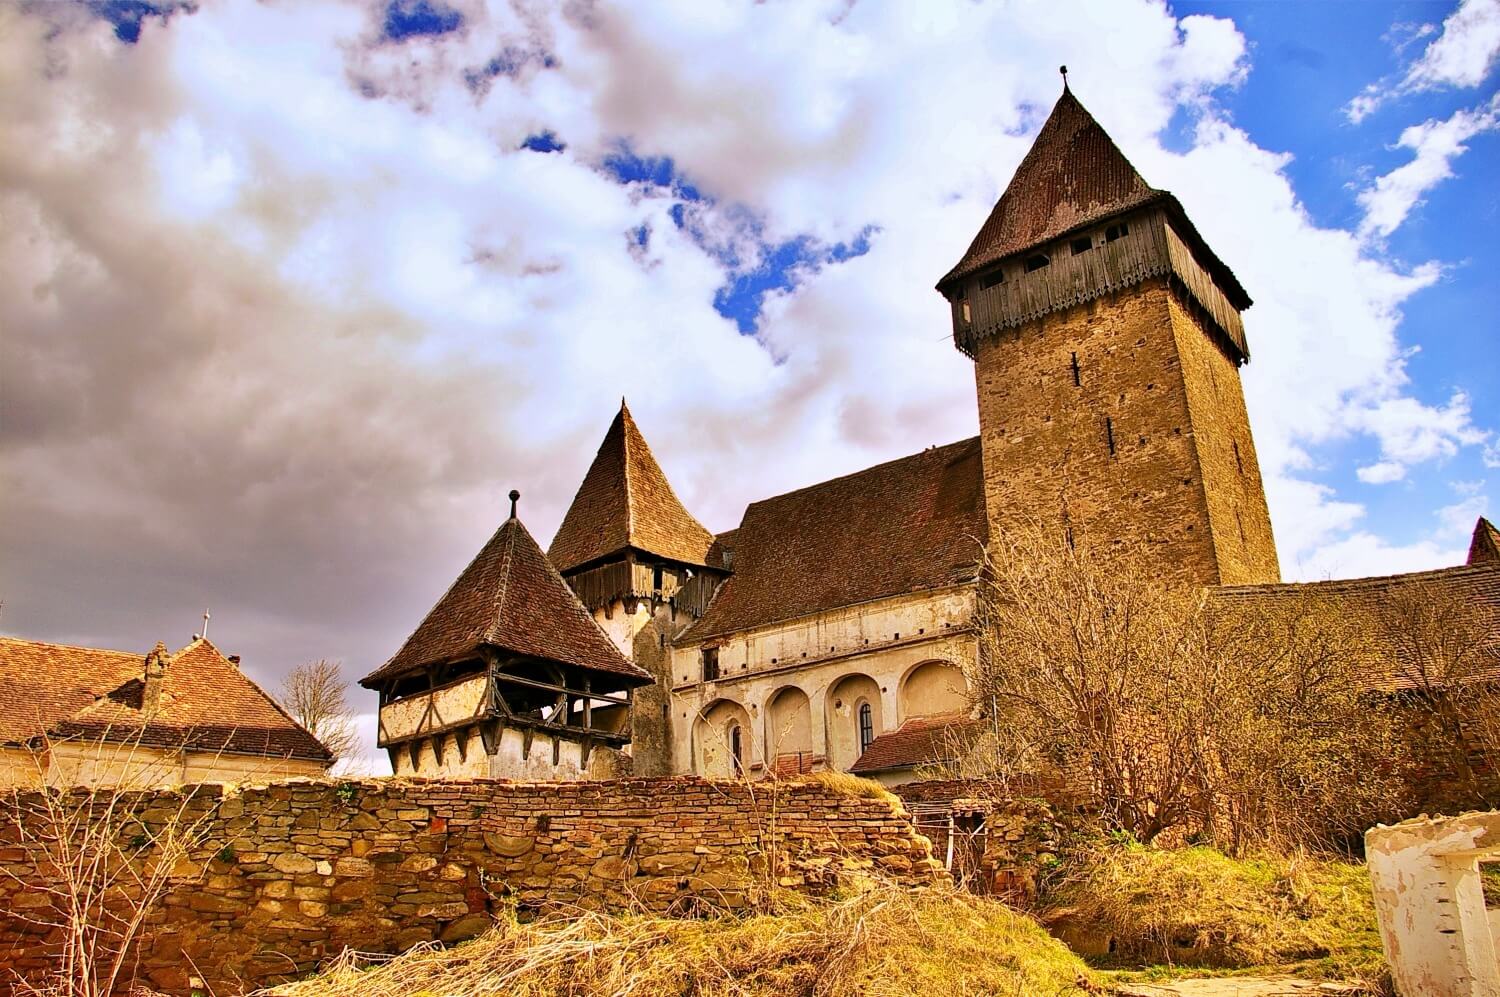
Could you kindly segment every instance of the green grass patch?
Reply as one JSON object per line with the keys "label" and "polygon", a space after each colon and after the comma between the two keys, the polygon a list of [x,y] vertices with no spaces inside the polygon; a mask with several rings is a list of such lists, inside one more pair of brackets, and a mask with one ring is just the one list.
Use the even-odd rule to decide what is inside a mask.
{"label": "green grass patch", "polygon": [[1091,961],[1098,966],[1130,969],[1149,978],[1180,974],[1177,967],[1212,968],[1224,972],[1269,968],[1308,977],[1364,982],[1380,987],[1387,975],[1367,871],[1362,864],[1304,855],[1232,858],[1210,848],[1153,849],[1134,845],[1102,845],[1078,855],[1044,896],[1042,917],[1061,930],[1086,933],[1095,946]]}

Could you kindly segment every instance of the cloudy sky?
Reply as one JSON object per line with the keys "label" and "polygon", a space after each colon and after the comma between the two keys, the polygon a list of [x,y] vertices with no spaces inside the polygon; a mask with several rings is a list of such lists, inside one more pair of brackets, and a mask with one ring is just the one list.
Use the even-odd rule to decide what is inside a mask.
{"label": "cloudy sky", "polygon": [[1500,204],[1500,0],[1424,3],[1007,2],[659,4],[204,0],[197,4],[0,2],[0,631],[132,650],[188,640],[210,607],[212,638],[267,686],[300,660],[339,658],[352,679],[382,663],[506,514],[505,491],[519,487],[523,520],[545,545],[624,394],[681,497],[712,530],[734,527],[746,502],[977,432],[971,364],[950,345],[946,306],[932,289],[985,217],[1060,91],[1057,66],[1151,184],[1172,190],[1258,302],[1245,316],[1255,361],[1243,373],[1285,575],[1319,579],[1458,563],[1476,516],[1500,510],[1500,363],[1496,363]]}

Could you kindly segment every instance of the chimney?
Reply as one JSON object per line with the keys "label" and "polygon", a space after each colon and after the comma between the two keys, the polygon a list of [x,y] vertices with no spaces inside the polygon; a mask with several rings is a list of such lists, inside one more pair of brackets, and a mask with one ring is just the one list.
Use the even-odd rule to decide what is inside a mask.
{"label": "chimney", "polygon": [[170,662],[170,657],[164,644],[159,641],[153,650],[146,655],[142,699],[142,712],[145,719],[149,720],[158,712],[167,666]]}

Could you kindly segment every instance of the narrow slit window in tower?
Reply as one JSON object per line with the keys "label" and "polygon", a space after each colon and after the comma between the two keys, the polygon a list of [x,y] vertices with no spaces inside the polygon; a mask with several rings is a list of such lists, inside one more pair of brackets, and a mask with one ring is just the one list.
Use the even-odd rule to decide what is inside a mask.
{"label": "narrow slit window in tower", "polygon": [[1116,453],[1116,449],[1113,429],[1112,418],[1106,417],[1105,423],[1106,433],[1106,437],[1109,453],[1113,457]]}
{"label": "narrow slit window in tower", "polygon": [[1071,353],[1071,369],[1074,386],[1081,386],[1081,372],[1077,352]]}
{"label": "narrow slit window in tower", "polygon": [[1242,476],[1244,473],[1244,468],[1239,448],[1236,442],[1232,442],[1233,453],[1238,471]]}

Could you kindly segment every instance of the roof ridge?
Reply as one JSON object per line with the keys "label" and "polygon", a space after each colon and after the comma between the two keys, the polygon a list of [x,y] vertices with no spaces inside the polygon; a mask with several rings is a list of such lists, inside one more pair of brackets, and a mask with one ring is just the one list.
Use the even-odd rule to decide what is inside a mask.
{"label": "roof ridge", "polygon": [[623,396],[620,415],[622,419],[623,452],[623,466],[622,470],[626,509],[625,524],[625,538],[627,545],[631,545],[635,530],[635,517],[633,489],[631,484],[632,438],[631,428],[636,425]]}
{"label": "roof ridge", "polygon": [[[498,589],[494,602],[493,614],[484,636],[493,636],[504,614],[510,579],[517,532],[513,527],[510,532],[502,559]],[[500,527],[505,529],[520,525],[518,518],[513,517]]]}
{"label": "roof ridge", "polygon": [[0,641],[7,641],[52,647],[56,647],[100,653],[115,654],[144,659],[145,655],[143,653],[112,648],[105,648],[55,641],[47,641],[9,635],[0,634]]}
{"label": "roof ridge", "polygon": [[1397,580],[1424,580],[1456,575],[1481,574],[1491,572],[1500,573],[1500,561],[1453,565],[1417,571],[1351,578],[1296,581],[1210,586],[1210,592],[1231,595],[1315,586],[1327,586],[1370,587]]}
{"label": "roof ridge", "polygon": [[[980,437],[976,435],[941,445],[931,445],[921,450],[886,460],[870,466],[841,475],[815,482],[787,491],[755,500],[747,505],[747,511],[751,507],[795,495],[883,469],[895,464],[910,460],[931,452],[952,448],[979,441]],[[734,532],[742,527],[738,526],[727,532]]]}

